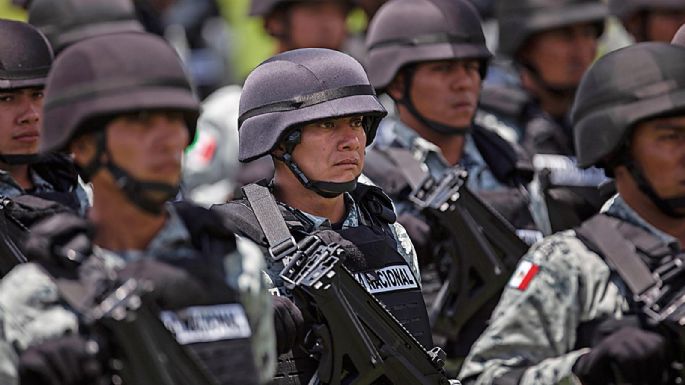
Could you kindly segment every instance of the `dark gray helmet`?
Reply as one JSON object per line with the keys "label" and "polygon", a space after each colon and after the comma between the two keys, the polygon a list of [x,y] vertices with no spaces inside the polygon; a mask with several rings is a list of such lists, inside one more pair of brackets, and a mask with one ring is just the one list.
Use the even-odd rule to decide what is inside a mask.
{"label": "dark gray helmet", "polygon": [[575,144],[579,167],[603,165],[603,161],[614,154],[621,148],[635,124],[646,119],[685,110],[685,48],[665,43],[641,43],[615,51],[604,56],[591,66],[581,81],[572,110],[572,119],[574,126]]}
{"label": "dark gray helmet", "polygon": [[[366,44],[368,52],[367,65],[371,82],[376,89],[383,89],[388,86],[401,68],[407,64],[435,60],[468,58],[481,59],[485,62],[490,59],[491,55],[486,46],[480,18],[475,8],[467,0],[392,0],[382,6],[371,22],[367,35]],[[481,71],[485,72],[487,65],[482,65]]]}
{"label": "dark gray helmet", "polygon": [[44,119],[45,125],[41,151],[52,151],[61,149],[76,135],[83,131],[91,120],[123,113],[154,109],[177,110],[183,112],[192,138],[194,134],[200,104],[195,97],[179,57],[171,46],[162,39],[152,34],[131,32],[96,37],[78,42],[63,52],[56,60],[47,82],[44,104]]}
{"label": "dark gray helmet", "polygon": [[15,21],[0,19],[0,68],[0,89],[12,89],[28,87],[43,87],[53,60],[52,51],[47,40],[37,29],[26,23]]}
{"label": "dark gray helmet", "polygon": [[284,4],[302,2],[315,2],[336,1],[340,2],[349,3],[349,0],[251,0],[250,8],[249,13],[250,16],[267,16],[276,9],[279,5]]}
{"label": "dark gray helmet", "polygon": [[248,162],[272,152],[280,142],[287,148],[284,154],[277,159],[284,162],[304,186],[322,196],[329,198],[354,190],[357,178],[345,183],[312,180],[301,171],[292,156],[293,149],[301,141],[301,127],[308,123],[324,119],[356,115],[363,115],[368,146],[373,141],[380,120],[387,114],[377,97],[361,64],[346,54],[333,50],[318,48],[307,48],[289,51],[272,57],[253,70],[247,78],[241,95],[239,111],[239,161]]}
{"label": "dark gray helmet", "polygon": [[495,13],[499,24],[499,53],[509,57],[515,58],[518,52],[529,38],[536,33],[555,28],[586,22],[597,22],[600,34],[603,30],[604,20],[608,13],[607,6],[600,0],[497,0]]}
{"label": "dark gray helmet", "polygon": [[374,117],[373,121],[367,128],[367,145],[373,141],[378,124],[386,112],[379,102],[363,68],[360,63],[346,54],[333,50],[318,48],[306,48],[286,52],[275,56],[265,61],[248,75],[240,99],[239,115],[239,161],[248,162],[270,153],[291,128],[322,119],[355,115],[362,115]]}
{"label": "dark gray helmet", "polygon": [[609,0],[609,9],[612,15],[614,15],[620,18],[625,18],[630,16],[630,15],[643,10],[656,9],[669,9],[680,10],[685,9],[685,3],[681,0]]}
{"label": "dark gray helmet", "polygon": [[58,52],[77,41],[96,36],[106,34],[134,31],[143,31],[144,29],[136,17],[134,6],[131,0],[33,0],[29,9],[28,22],[42,31],[49,40],[54,50]]}

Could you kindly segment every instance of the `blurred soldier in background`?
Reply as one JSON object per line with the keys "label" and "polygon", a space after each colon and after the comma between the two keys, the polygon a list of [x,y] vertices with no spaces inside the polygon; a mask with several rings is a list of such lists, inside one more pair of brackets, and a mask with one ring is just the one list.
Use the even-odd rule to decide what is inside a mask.
{"label": "blurred soldier in background", "polygon": [[14,197],[25,194],[29,194],[58,202],[82,213],[89,205],[85,190],[79,183],[78,176],[71,160],[68,156],[60,153],[38,155],[38,147],[45,130],[42,126],[43,122],[43,87],[53,59],[52,51],[45,37],[33,27],[25,23],[0,19],[0,33],[3,37],[0,42],[0,194],[4,197]]}
{"label": "blurred soldier in background", "polygon": [[[150,283],[152,291],[143,295],[164,311],[165,325],[191,351],[195,351],[205,368],[221,384],[264,384],[272,377],[275,360],[271,301],[263,281],[261,256],[246,258],[245,250],[253,245],[236,239],[212,212],[185,203],[167,204],[179,189],[182,152],[193,136],[199,106],[176,52],[157,36],[141,33],[123,33],[91,38],[75,44],[58,57],[47,83],[45,114],[50,123],[40,149],[44,151],[70,150],[83,175],[93,182],[95,197],[87,222],[69,215],[57,215],[34,227],[28,249],[38,263],[21,264],[2,280],[0,291],[0,312],[3,316],[1,378],[3,384],[44,384],[72,385],[96,382],[98,377],[109,370],[107,353],[122,352],[117,348],[146,341],[109,341],[109,348],[101,343],[98,357],[88,340],[95,331],[84,326],[88,306],[95,306],[113,285],[132,279]],[[76,292],[64,289],[65,279],[73,287],[83,286]],[[212,354],[202,353],[200,346],[208,347]],[[222,360],[206,361],[220,354]],[[203,305],[187,312],[182,309]]]}
{"label": "blurred soldier in background", "polygon": [[599,165],[615,177],[618,193],[598,214],[577,228],[549,236],[530,250],[511,279],[487,329],[474,346],[460,374],[466,384],[676,384],[682,381],[682,364],[677,375],[667,371],[674,359],[682,363],[682,290],[685,284],[682,277],[682,245],[685,240],[684,202],[685,146],[685,49],[664,43],[641,43],[605,55],[592,66],[581,82],[572,113],[579,166]]}
{"label": "blurred soldier in background", "polygon": [[620,19],[624,27],[637,42],[650,41],[670,42],[678,29],[685,21],[685,3],[681,0],[609,0],[609,7],[611,14]]}

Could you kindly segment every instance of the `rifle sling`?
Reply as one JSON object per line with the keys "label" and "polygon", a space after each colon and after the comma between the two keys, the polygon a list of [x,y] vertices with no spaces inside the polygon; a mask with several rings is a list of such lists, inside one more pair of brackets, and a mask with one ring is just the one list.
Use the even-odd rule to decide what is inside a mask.
{"label": "rifle sling", "polygon": [[[597,248],[601,255],[611,268],[618,273],[634,296],[639,296],[655,285],[657,281],[638,253],[636,244],[648,242],[654,237],[640,229],[631,239],[626,238],[619,228],[619,225],[625,226],[627,224],[619,220],[600,213],[582,224],[575,232],[582,238],[588,241]],[[628,229],[628,231],[635,232],[636,229]]]}
{"label": "rifle sling", "polygon": [[261,186],[257,184],[249,184],[242,188],[243,194],[247,199],[262,230],[267,240],[269,247],[269,251],[274,260],[280,259],[289,251],[294,251],[297,246],[292,236],[272,194],[267,187]]}

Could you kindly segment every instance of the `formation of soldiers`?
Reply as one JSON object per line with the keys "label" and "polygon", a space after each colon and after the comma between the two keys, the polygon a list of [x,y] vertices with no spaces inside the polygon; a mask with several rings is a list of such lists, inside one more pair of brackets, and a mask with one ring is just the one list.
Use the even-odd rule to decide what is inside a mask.
{"label": "formation of soldiers", "polygon": [[[252,0],[249,14],[262,19],[266,31],[276,40],[277,53],[256,67],[242,84],[223,87],[200,102],[182,57],[165,39],[145,29],[131,0],[36,0],[23,2],[29,22],[0,21],[0,384],[161,384],[166,385],[289,384],[678,384],[685,380],[685,241],[685,26],[685,3],[681,0]],[[598,56],[598,49],[610,15],[617,17],[636,43]],[[364,34],[348,37],[346,19],[353,7],[361,7],[370,19]],[[483,18],[497,20],[498,41],[486,41]]]}

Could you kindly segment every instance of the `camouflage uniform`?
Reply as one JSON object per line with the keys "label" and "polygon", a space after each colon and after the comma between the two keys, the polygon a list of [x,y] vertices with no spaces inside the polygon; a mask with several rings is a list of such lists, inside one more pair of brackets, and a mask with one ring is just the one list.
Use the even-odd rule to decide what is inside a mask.
{"label": "camouflage uniform", "polygon": [[[11,198],[21,195],[37,193],[51,192],[55,190],[54,186],[29,168],[29,172],[34,188],[29,193],[21,187],[8,172],[0,169],[0,196]],[[73,193],[79,201],[79,212],[83,215],[90,206],[90,194],[87,190],[87,186],[83,185],[81,179],[72,190]]]}
{"label": "camouflage uniform", "polygon": [[[460,374],[465,384],[494,384],[501,376],[521,376],[520,385],[543,384],[578,384],[578,380],[572,373],[572,367],[579,356],[591,350],[587,348],[575,349],[578,338],[578,328],[583,322],[608,317],[619,318],[629,310],[628,292],[623,283],[598,254],[588,249],[572,229],[549,237],[535,245],[522,260],[520,267],[532,263],[540,268],[524,290],[515,287],[513,278],[500,300],[487,329],[473,347]],[[609,215],[642,228],[657,237],[675,251],[680,247],[676,239],[656,229],[644,220],[617,195],[605,205],[602,211]]]}
{"label": "camouflage uniform", "polygon": [[[38,264],[28,263],[16,267],[0,283],[0,319],[2,323],[2,340],[0,344],[0,384],[17,384],[16,367],[19,353],[29,346],[47,339],[78,332],[77,316],[62,303],[57,286]],[[254,255],[256,246],[248,241],[238,240],[238,251],[225,256],[226,281],[230,287],[240,294],[240,301],[246,311],[252,333],[252,349],[256,367],[260,369],[260,383],[267,383],[273,375],[275,367],[275,353],[273,323],[270,297],[265,289],[265,283],[262,276],[263,260],[261,255],[257,258],[247,258],[246,255]],[[127,262],[142,258],[170,259],[184,257],[194,252],[188,229],[171,205],[167,205],[168,221],[144,251],[115,252],[95,247],[93,257],[110,271],[122,267]]]}

